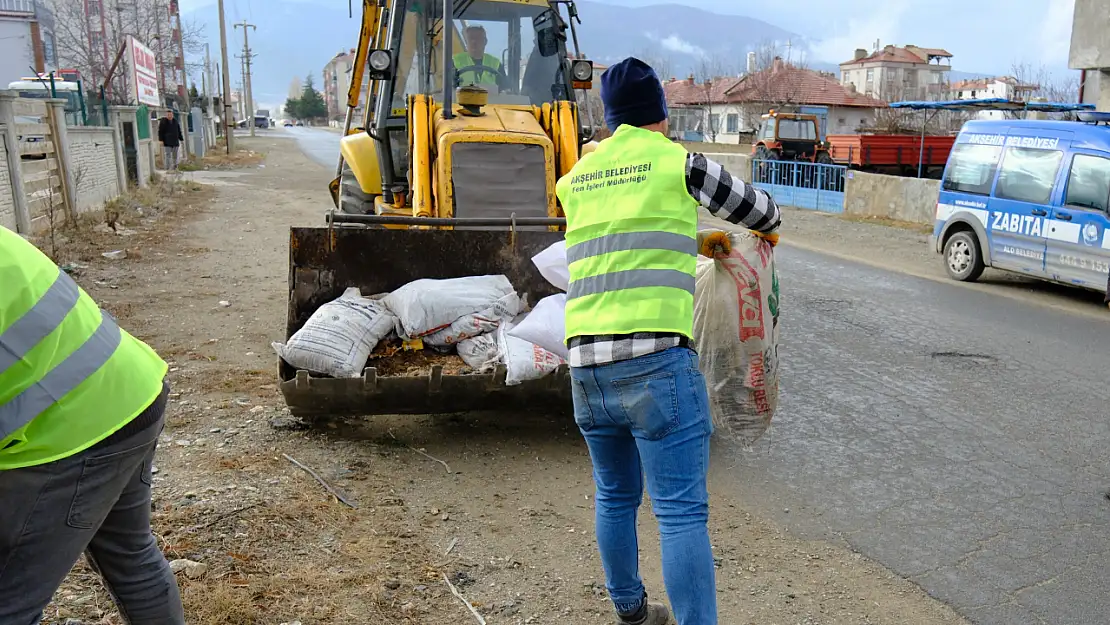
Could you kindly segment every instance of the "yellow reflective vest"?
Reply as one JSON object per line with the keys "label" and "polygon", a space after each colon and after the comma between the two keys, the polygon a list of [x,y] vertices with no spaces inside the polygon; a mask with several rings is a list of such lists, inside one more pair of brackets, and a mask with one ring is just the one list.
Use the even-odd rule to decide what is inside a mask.
{"label": "yellow reflective vest", "polygon": [[144,411],[159,396],[168,366],[150,347],[126,333],[64,272],[33,245],[7,228],[0,227],[0,470],[47,463],[78,453],[114,433]]}
{"label": "yellow reflective vest", "polygon": [[557,183],[557,193],[567,219],[566,241],[570,278],[566,309],[566,338],[649,332],[672,333],[693,337],[693,300],[697,252],[697,202],[689,194],[686,181],[687,150],[659,133],[622,125],[612,137],[604,140]]}
{"label": "yellow reflective vest", "polygon": [[[497,57],[489,54],[484,54],[481,64],[485,69],[475,69],[459,72],[459,86],[490,84],[496,86],[501,63]],[[464,52],[453,55],[453,64],[456,71],[479,64],[468,52]]]}

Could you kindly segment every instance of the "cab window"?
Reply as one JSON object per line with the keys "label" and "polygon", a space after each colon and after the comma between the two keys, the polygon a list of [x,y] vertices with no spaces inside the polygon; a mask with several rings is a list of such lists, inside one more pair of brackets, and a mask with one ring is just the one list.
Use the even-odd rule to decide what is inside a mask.
{"label": "cab window", "polygon": [[794,120],[784,119],[779,121],[779,126],[778,130],[780,140],[816,140],[815,127],[812,121],[805,120]]}
{"label": "cab window", "polygon": [[1047,204],[1051,198],[1052,190],[1063,155],[1061,151],[1011,147],[1006,150],[995,194],[996,198],[1039,204]]}
{"label": "cab window", "polygon": [[948,164],[943,183],[943,190],[950,191],[986,195],[990,194],[998,161],[1002,152],[1002,147],[976,144],[958,144],[949,155]]}
{"label": "cab window", "polygon": [[1091,155],[1078,154],[1074,157],[1069,175],[1065,202],[1068,206],[1091,209],[1106,212],[1110,209],[1110,159]]}

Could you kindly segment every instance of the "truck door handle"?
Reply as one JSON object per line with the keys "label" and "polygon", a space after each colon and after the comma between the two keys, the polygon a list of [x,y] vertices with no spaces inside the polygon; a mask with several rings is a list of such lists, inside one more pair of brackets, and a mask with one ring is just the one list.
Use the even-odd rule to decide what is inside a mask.
{"label": "truck door handle", "polygon": [[1070,214],[1057,212],[1055,216],[1058,219],[1064,221],[1072,221],[1072,215]]}
{"label": "truck door handle", "polygon": [[1042,216],[1042,217],[1047,215],[1047,211],[1039,209],[1034,209],[1036,210],[1032,210],[1032,215],[1037,216]]}

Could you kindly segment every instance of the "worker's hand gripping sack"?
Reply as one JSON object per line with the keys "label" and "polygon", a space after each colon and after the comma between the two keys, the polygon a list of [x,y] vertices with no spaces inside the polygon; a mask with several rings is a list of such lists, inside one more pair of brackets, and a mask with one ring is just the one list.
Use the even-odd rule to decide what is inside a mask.
{"label": "worker's hand gripping sack", "polygon": [[708,250],[715,258],[699,256],[697,265],[694,316],[694,334],[701,370],[707,383],[712,419],[718,435],[751,444],[766,432],[777,404],[779,368],[777,349],[778,340],[779,292],[772,247],[768,241],[748,232],[729,233],[726,245],[708,232],[701,232],[699,238],[703,254]]}

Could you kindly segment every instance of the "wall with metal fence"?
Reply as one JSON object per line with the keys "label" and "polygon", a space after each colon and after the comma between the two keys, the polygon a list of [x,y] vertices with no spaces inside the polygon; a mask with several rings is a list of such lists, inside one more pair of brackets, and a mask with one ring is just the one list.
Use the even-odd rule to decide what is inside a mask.
{"label": "wall with metal fence", "polygon": [[845,190],[848,168],[840,165],[828,165],[812,163],[805,161],[784,161],[751,159],[751,181],[754,186],[769,192],[778,204],[833,213],[843,213],[845,209]]}

